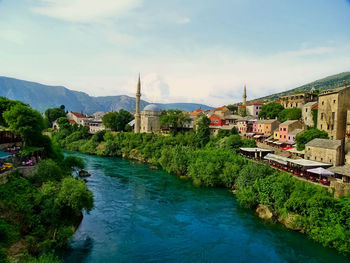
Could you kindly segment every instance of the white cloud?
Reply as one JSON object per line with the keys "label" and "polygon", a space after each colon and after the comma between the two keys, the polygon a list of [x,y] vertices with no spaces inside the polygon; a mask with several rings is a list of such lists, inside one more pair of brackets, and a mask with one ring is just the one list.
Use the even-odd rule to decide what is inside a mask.
{"label": "white cloud", "polygon": [[40,14],[59,19],[68,21],[77,22],[89,22],[111,17],[120,15],[130,10],[142,6],[142,0],[40,0],[41,4],[38,6],[31,9]]}

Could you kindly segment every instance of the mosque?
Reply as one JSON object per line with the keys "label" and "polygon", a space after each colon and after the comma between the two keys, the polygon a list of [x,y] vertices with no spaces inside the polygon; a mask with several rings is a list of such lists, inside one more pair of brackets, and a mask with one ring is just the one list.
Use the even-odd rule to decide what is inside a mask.
{"label": "mosque", "polygon": [[137,133],[154,133],[160,131],[160,117],[163,110],[162,108],[157,105],[153,104],[150,104],[144,107],[144,109],[140,112],[141,87],[141,84],[140,75],[139,75],[137,87],[136,98],[136,106],[135,121],[134,132]]}

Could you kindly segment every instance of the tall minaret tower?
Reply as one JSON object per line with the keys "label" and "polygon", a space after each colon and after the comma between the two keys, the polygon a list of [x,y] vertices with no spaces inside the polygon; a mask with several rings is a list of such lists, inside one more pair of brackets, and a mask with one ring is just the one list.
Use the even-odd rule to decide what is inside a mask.
{"label": "tall minaret tower", "polygon": [[244,87],[243,97],[243,101],[242,105],[246,105],[246,97],[247,99],[246,90],[246,84]]}
{"label": "tall minaret tower", "polygon": [[139,75],[137,86],[136,99],[136,108],[135,119],[135,123],[134,132],[136,133],[140,133],[141,120],[140,111],[140,102],[141,92],[141,88],[140,73]]}

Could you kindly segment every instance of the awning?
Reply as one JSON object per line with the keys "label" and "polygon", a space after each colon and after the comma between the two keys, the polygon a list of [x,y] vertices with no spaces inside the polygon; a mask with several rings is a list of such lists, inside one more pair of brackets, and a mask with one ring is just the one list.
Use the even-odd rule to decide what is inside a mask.
{"label": "awning", "polygon": [[330,164],[323,163],[315,161],[314,161],[303,159],[289,159],[289,162],[303,167],[328,167],[333,166]]}
{"label": "awning", "polygon": [[269,153],[270,154],[267,154],[264,158],[264,159],[276,162],[280,164],[287,165],[287,164],[289,160],[290,159],[282,156],[281,156]]}
{"label": "awning", "polygon": [[260,138],[264,135],[255,135],[254,138]]}
{"label": "awning", "polygon": [[0,150],[0,160],[4,160],[8,159],[12,157],[12,155],[3,151]]}
{"label": "awning", "polygon": [[325,169],[321,167],[318,168],[308,169],[307,168],[307,172],[313,173],[315,174],[329,176],[333,176],[334,174],[334,173]]}
{"label": "awning", "polygon": [[277,145],[282,145],[284,142],[277,141],[275,142],[273,143]]}

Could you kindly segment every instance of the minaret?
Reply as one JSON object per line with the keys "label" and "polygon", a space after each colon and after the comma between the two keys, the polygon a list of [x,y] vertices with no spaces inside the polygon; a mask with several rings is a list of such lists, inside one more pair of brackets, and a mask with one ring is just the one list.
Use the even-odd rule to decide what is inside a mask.
{"label": "minaret", "polygon": [[141,88],[140,73],[139,75],[137,87],[136,98],[136,108],[135,119],[135,123],[134,132],[136,133],[140,133],[141,120],[140,111],[140,102],[141,92]]}
{"label": "minaret", "polygon": [[242,105],[246,105],[246,97],[247,99],[246,90],[246,84],[244,87],[243,97],[243,101]]}

